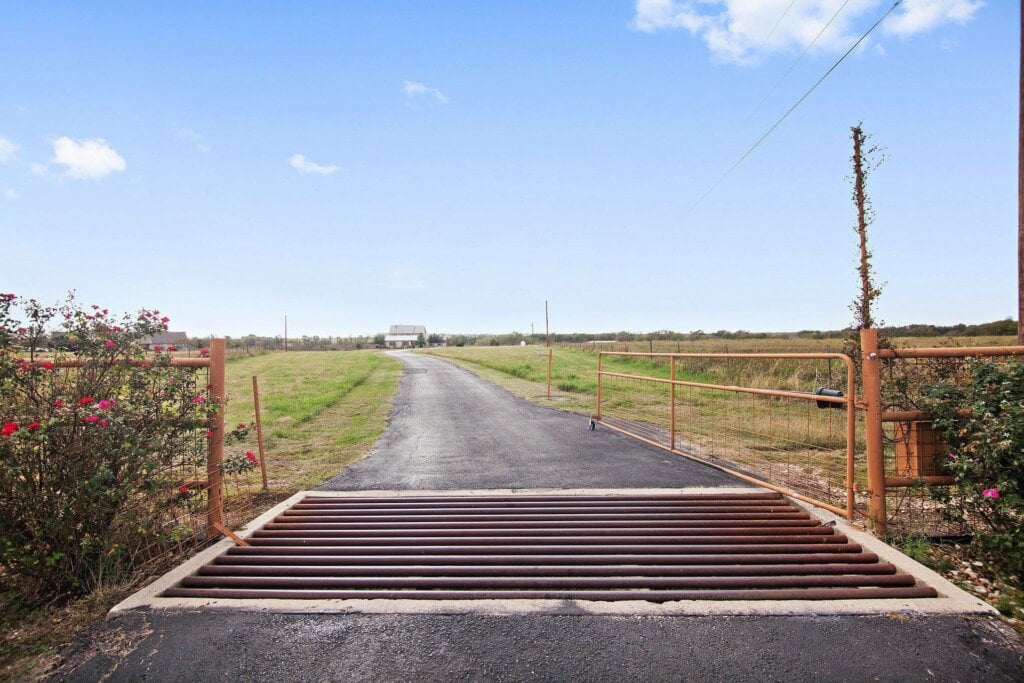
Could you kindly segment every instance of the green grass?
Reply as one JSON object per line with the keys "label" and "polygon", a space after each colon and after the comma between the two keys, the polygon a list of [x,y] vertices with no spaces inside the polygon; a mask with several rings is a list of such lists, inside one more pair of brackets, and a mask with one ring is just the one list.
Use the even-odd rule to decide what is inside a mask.
{"label": "green grass", "polygon": [[[278,353],[232,359],[227,366],[228,402],[226,420],[229,425],[253,421],[252,376],[258,377],[269,485],[273,491],[284,494],[318,485],[364,455],[384,429],[401,373],[401,363],[374,350],[351,352],[304,352]],[[236,448],[254,449],[254,433],[248,443]]]}

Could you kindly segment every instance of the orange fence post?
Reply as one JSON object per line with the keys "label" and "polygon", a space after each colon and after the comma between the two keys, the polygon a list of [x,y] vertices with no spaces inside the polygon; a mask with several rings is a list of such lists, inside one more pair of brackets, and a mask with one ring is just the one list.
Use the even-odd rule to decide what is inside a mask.
{"label": "orange fence post", "polygon": [[868,514],[874,529],[878,534],[884,534],[887,529],[887,521],[883,439],[881,416],[881,379],[877,329],[861,329],[860,334],[862,353],[862,374],[865,409],[865,429],[869,495]]}
{"label": "orange fence post", "polygon": [[254,374],[252,379],[257,440],[260,462],[263,491],[268,491],[268,484],[264,450],[262,427],[257,378]]}
{"label": "orange fence post", "polygon": [[213,539],[220,535],[217,527],[223,527],[223,516],[224,500],[222,463],[224,450],[225,388],[225,364],[226,352],[224,339],[211,339],[209,373],[210,396],[217,412],[210,418],[209,427],[207,473],[208,487],[207,520],[207,539]]}
{"label": "orange fence post", "polygon": [[847,438],[846,506],[847,510],[847,519],[853,521],[855,513],[855,467],[856,445],[856,384],[855,367],[848,357],[846,361],[847,371]]}
{"label": "orange fence post", "polygon": [[670,448],[675,451],[676,421],[676,360],[673,356],[670,360],[670,378],[671,382],[670,389],[670,399],[671,403],[670,410]]}

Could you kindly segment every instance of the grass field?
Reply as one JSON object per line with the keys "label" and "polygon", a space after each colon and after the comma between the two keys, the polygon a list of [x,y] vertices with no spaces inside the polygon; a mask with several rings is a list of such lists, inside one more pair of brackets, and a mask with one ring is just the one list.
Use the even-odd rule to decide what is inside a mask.
{"label": "grass field", "polygon": [[[364,455],[384,429],[401,373],[401,364],[384,354],[371,351],[350,352],[307,352],[275,353],[232,359],[227,364],[228,401],[226,419],[228,425],[254,420],[252,376],[258,377],[269,485],[273,492],[289,495],[297,490],[314,487]],[[254,430],[247,443],[236,448],[255,450]]]}
{"label": "grass field", "polygon": [[[313,487],[341,471],[368,451],[385,427],[401,373],[401,364],[384,354],[372,351],[272,353],[231,358],[227,364],[228,403],[225,417],[228,425],[253,421],[252,376],[258,376],[264,429],[270,494],[257,498],[263,509],[298,490]],[[134,583],[106,587],[65,606],[24,607],[15,595],[0,595],[0,680],[35,678],[60,645],[102,619],[107,610],[149,578],[141,575]],[[227,446],[228,453],[257,449],[254,429],[246,442]]]}

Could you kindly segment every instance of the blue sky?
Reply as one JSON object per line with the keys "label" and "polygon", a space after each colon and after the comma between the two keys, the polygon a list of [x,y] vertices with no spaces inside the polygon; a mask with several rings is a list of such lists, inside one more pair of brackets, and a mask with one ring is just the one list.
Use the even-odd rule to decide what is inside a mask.
{"label": "blue sky", "polygon": [[[547,298],[554,330],[785,330],[845,326],[856,289],[854,211],[849,196],[849,127],[860,121],[889,157],[868,182],[878,217],[871,234],[879,280],[887,282],[878,311],[886,322],[980,322],[1011,316],[1016,307],[1016,167],[1019,25],[1018,3],[969,0],[907,0],[757,150],[698,204],[693,204],[892,3],[885,0],[645,0],[604,2],[4,3],[0,12],[0,199],[1,289],[50,301],[75,288],[83,301],[123,311],[153,306],[172,315],[172,327],[194,334],[277,334],[286,313],[292,335],[378,333],[392,323],[426,324],[429,330],[474,332],[542,329]],[[841,6],[832,24],[776,89],[771,88]]]}

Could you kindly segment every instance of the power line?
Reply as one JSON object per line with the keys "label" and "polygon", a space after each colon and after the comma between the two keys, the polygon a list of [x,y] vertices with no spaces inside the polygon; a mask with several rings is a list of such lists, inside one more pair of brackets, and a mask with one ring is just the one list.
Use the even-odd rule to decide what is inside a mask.
{"label": "power line", "polygon": [[772,36],[776,30],[788,14],[794,5],[797,0],[791,0],[789,4],[764,40],[767,42]]}
{"label": "power line", "polygon": [[816,43],[839,15],[846,7],[850,0],[845,0],[842,4],[821,29],[812,41],[808,44],[797,58],[792,62],[788,68],[761,99],[755,106],[746,119],[749,121],[765,102],[775,91],[778,87],[788,76],[808,52]]}
{"label": "power line", "polygon": [[904,0],[897,0],[836,62],[814,84],[731,166],[689,209],[691,211],[695,208],[723,182],[744,160],[748,158],[765,139],[780,126],[789,115],[805,100],[814,92],[817,88],[900,4]]}

